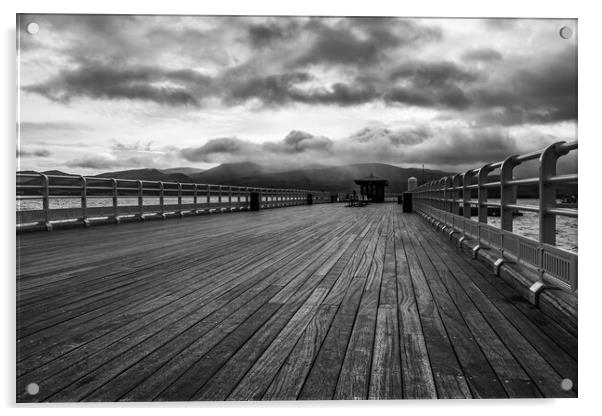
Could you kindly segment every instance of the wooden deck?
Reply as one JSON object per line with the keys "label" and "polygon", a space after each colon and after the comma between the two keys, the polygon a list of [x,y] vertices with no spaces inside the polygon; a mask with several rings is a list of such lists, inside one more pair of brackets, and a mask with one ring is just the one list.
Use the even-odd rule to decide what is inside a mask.
{"label": "wooden deck", "polygon": [[[17,401],[82,401],[358,399],[556,397],[577,396],[577,338],[518,296],[512,289],[477,262],[462,255],[416,215],[401,213],[400,205],[386,204],[350,209],[338,203],[249,212],[18,235],[17,318]],[[560,385],[566,377],[574,382],[573,390],[565,391]],[[26,394],[27,384],[38,383],[38,395]]]}

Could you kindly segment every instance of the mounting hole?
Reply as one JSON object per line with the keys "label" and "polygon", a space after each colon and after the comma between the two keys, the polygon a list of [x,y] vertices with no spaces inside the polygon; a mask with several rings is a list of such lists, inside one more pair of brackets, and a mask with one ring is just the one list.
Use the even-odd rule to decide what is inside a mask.
{"label": "mounting hole", "polygon": [[28,394],[33,396],[38,394],[40,389],[39,390],[39,385],[36,383],[31,383],[27,385],[26,390]]}
{"label": "mounting hole", "polygon": [[573,33],[572,29],[566,26],[565,26],[560,29],[559,33],[562,39],[568,39],[572,37]]}
{"label": "mounting hole", "polygon": [[37,34],[39,31],[39,26],[37,23],[33,22],[30,22],[26,27],[27,32],[32,35]]}
{"label": "mounting hole", "polygon": [[561,381],[561,388],[566,391],[568,391],[572,389],[573,387],[573,383],[571,379],[566,378]]}

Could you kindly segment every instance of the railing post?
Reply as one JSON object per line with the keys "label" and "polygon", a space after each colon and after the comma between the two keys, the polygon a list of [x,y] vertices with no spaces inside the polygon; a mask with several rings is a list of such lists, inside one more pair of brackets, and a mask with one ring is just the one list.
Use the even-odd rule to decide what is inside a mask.
{"label": "railing post", "polygon": [[557,159],[568,152],[559,153],[558,146],[566,142],[562,141],[553,144],[549,146],[542,152],[539,160],[540,164],[539,169],[539,241],[546,244],[555,245],[556,239],[556,218],[554,214],[548,213],[548,210],[556,207],[556,184],[549,182],[549,178],[556,176]]}
{"label": "railing post", "polygon": [[218,187],[218,207],[220,214],[222,211],[222,187],[220,184]]}
{"label": "railing post", "polygon": [[449,212],[453,211],[452,210],[451,198],[451,181],[450,177],[447,177],[443,178],[443,182],[444,204],[444,211]]}
{"label": "railing post", "polygon": [[84,226],[88,227],[90,224],[90,222],[88,218],[87,209],[87,181],[85,177],[83,176],[79,176],[81,183],[81,202],[80,202],[82,213],[82,222]]}
{"label": "railing post", "polygon": [[511,232],[513,231],[513,208],[508,208],[508,204],[516,204],[516,198],[515,185],[508,185],[507,182],[513,180],[513,170],[516,165],[517,167],[516,156],[510,156],[502,162],[500,170],[500,217],[501,229]]}
{"label": "railing post", "polygon": [[166,218],[164,202],[164,184],[161,180],[161,182],[159,182],[160,188],[160,198],[159,196],[160,202],[161,216],[164,220]]}
{"label": "railing post", "polygon": [[177,183],[178,187],[178,202],[179,216],[182,217],[183,217],[182,203],[182,184],[179,182]]}
{"label": "railing post", "polygon": [[472,184],[472,180],[474,176],[474,170],[469,170],[462,175],[462,181],[463,189],[462,187],[463,207],[463,214],[464,218],[471,219],[471,213],[472,207],[470,202],[472,193],[470,188],[467,187]]}
{"label": "railing post", "polygon": [[138,197],[139,217],[140,219],[144,219],[143,214],[144,216],[144,186],[143,181],[139,180],[137,181],[138,191]]}
{"label": "railing post", "polygon": [[486,164],[479,170],[478,177],[478,222],[487,224],[488,208],[487,204],[488,196],[488,191],[484,184],[486,184],[488,180],[488,174],[493,170],[490,164]]}
{"label": "railing post", "polygon": [[193,190],[193,209],[195,214],[198,214],[198,186],[195,182]]}
{"label": "railing post", "polygon": [[49,180],[48,176],[44,174],[40,174],[42,179],[42,206],[44,213],[44,226],[47,231],[52,231],[52,225],[50,221],[50,205],[49,201],[50,197],[49,186]]}
{"label": "railing post", "polygon": [[228,186],[228,211],[231,212],[232,210],[232,187],[230,186]]}
{"label": "railing post", "polygon": [[239,185],[237,188],[237,210],[241,210],[241,188]]}
{"label": "railing post", "polygon": [[457,174],[452,177],[452,213],[456,215],[460,215],[460,201],[459,203],[462,181],[462,174]]}
{"label": "railing post", "polygon": [[117,179],[112,179],[113,190],[112,195],[113,202],[114,216],[114,222],[118,224],[119,223],[120,223],[119,215],[118,202],[118,183]]}
{"label": "railing post", "polygon": [[206,201],[207,205],[206,212],[211,212],[211,186],[209,183],[207,186],[207,190]]}

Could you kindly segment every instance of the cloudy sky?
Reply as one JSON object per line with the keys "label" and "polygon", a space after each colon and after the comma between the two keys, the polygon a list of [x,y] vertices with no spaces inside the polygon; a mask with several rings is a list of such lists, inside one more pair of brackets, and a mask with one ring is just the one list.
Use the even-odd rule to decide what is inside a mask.
{"label": "cloudy sky", "polygon": [[[565,40],[558,35],[564,25],[577,32],[575,20],[238,17],[24,15],[20,17],[19,41],[19,117],[18,169],[57,170],[88,174],[142,167],[166,168],[184,166],[207,168],[226,162],[250,161],[287,167],[314,164],[338,165],[359,162],[376,162],[459,171],[483,163],[543,147],[556,141],[577,139],[577,35]],[[24,31],[27,24],[34,21],[41,26],[34,36]]]}

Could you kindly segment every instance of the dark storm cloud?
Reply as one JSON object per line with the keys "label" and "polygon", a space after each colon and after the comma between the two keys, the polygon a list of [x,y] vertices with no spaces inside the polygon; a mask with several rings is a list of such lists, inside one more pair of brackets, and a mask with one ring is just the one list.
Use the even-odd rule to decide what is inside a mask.
{"label": "dark storm cloud", "polygon": [[466,52],[461,57],[466,61],[477,61],[488,62],[501,60],[502,56],[499,52],[494,49],[488,48],[483,48],[479,49],[473,49]]}
{"label": "dark storm cloud", "polygon": [[280,159],[284,163],[288,162],[288,155],[295,156],[306,154],[318,155],[323,157],[329,154],[333,146],[332,140],[323,136],[315,136],[305,132],[293,130],[283,140],[275,142],[267,142],[259,144],[236,138],[222,138],[212,139],[203,145],[195,148],[185,148],[180,151],[180,156],[191,162],[227,162],[249,160],[261,163],[268,161],[275,161]]}
{"label": "dark storm cloud", "polygon": [[44,149],[40,149],[29,151],[28,151],[21,149],[17,149],[16,156],[17,158],[32,157],[36,157],[45,158],[50,157],[52,153],[48,150]]}
{"label": "dark storm cloud", "polygon": [[397,87],[393,88],[386,93],[384,97],[386,102],[391,103],[401,103],[414,106],[435,108],[440,107],[462,110],[470,106],[471,102],[462,89],[455,85],[449,85],[445,85],[427,88],[423,88],[419,86],[406,87]]}
{"label": "dark storm cloud", "polygon": [[226,98],[226,102],[235,103],[245,102],[251,99],[257,99],[266,105],[284,103],[292,100],[292,93],[295,85],[310,80],[311,76],[307,73],[303,72],[295,72],[291,73],[252,77],[250,78],[242,77],[233,79],[233,81],[230,85],[229,90],[225,90]]}
{"label": "dark storm cloud", "polygon": [[250,142],[244,141],[237,138],[229,138],[222,138],[212,139],[200,147],[192,148],[185,148],[180,151],[181,156],[188,161],[203,162],[213,162],[218,161],[225,155],[243,155],[252,158],[256,152],[257,145]]}
{"label": "dark storm cloud", "polygon": [[240,104],[252,100],[258,100],[263,106],[269,106],[288,103],[319,104],[345,106],[360,104],[372,101],[380,97],[378,92],[372,85],[364,85],[359,81],[352,83],[336,83],[324,86],[308,88],[304,88],[302,84],[315,78],[307,72],[293,72],[289,73],[247,78],[243,77],[233,79],[230,75],[227,83],[224,79],[218,81],[224,88],[215,90],[215,94],[223,94],[225,102],[231,104]]}
{"label": "dark storm cloud", "polygon": [[[117,16],[51,16],[39,16],[46,30],[59,32],[69,26],[66,51],[69,65],[48,78],[22,87],[23,91],[38,94],[56,102],[67,103],[78,98],[146,101],[166,106],[200,108],[208,103],[228,106],[252,104],[252,110],[284,107],[299,104],[341,107],[370,103],[398,107],[410,106],[441,110],[438,118],[455,117],[482,124],[513,125],[574,120],[576,116],[576,49],[569,47],[560,55],[548,54],[516,58],[510,51],[504,58],[504,71],[488,71],[489,66],[503,58],[499,52],[490,48],[464,50],[461,54],[428,60],[415,58],[426,44],[444,41],[444,32],[433,24],[395,18],[286,18],[206,17],[198,27],[183,24],[167,26],[155,17]],[[485,20],[487,26],[506,27],[516,24],[512,19]],[[158,60],[165,52],[184,59],[175,62]],[[136,36],[129,36],[125,28],[131,26]],[[24,42],[38,42],[29,35]],[[461,56],[460,63],[448,60]],[[190,68],[202,68],[203,73]]]}
{"label": "dark storm cloud", "polygon": [[303,92],[293,91],[291,95],[294,100],[300,102],[310,104],[324,104],[344,106],[360,104],[375,100],[379,95],[373,86],[366,85],[353,85],[342,83],[336,83],[328,88],[321,88]]}
{"label": "dark storm cloud", "polygon": [[464,109],[470,105],[470,101],[465,92],[465,86],[475,82],[480,78],[479,74],[462,68],[451,62],[441,61],[443,62],[407,62],[395,68],[389,75],[389,79],[393,82],[400,83],[404,86],[393,86],[384,95],[385,101],[391,103],[401,103],[423,107],[447,107],[457,109]]}
{"label": "dark storm cloud", "polygon": [[309,151],[316,151],[322,154],[326,154],[330,152],[333,146],[333,142],[329,138],[322,136],[316,136],[302,131],[292,130],[282,141],[274,143],[267,142],[262,145],[262,148],[268,151],[279,153],[301,153]]}
{"label": "dark storm cloud", "polygon": [[318,20],[312,21],[310,25],[315,37],[311,45],[298,59],[294,61],[294,65],[322,64],[327,65],[354,65],[359,67],[376,65],[387,58],[386,52],[392,48],[419,44],[425,42],[439,40],[442,35],[439,29],[422,25],[411,21],[392,18],[356,18],[343,20],[333,27],[323,24]]}
{"label": "dark storm cloud", "polygon": [[531,67],[517,70],[507,79],[495,85],[475,89],[472,94],[475,105],[481,108],[492,110],[487,113],[481,114],[481,122],[486,123],[493,123],[505,125],[513,125],[529,123],[548,123],[577,119],[577,83],[576,50],[572,48],[567,48],[560,53],[546,58]]}
{"label": "dark storm cloud", "polygon": [[405,63],[397,67],[390,73],[389,78],[394,81],[401,79],[408,80],[418,86],[430,87],[431,86],[439,86],[454,83],[471,83],[479,80],[479,74],[462,68],[452,62],[443,61],[435,62],[419,62],[415,61]]}
{"label": "dark storm cloud", "polygon": [[299,65],[316,64],[351,64],[361,66],[375,63],[384,58],[381,47],[373,42],[369,39],[359,39],[350,29],[338,29],[324,28],[314,43],[295,63]]}
{"label": "dark storm cloud", "polygon": [[44,82],[23,87],[23,91],[37,93],[51,100],[66,103],[70,102],[74,97],[81,97],[109,99],[134,99],[154,102],[167,105],[182,105],[199,106],[199,101],[187,88],[157,85],[156,83],[167,81],[194,83],[196,87],[206,85],[209,78],[188,69],[182,70],[168,71],[153,67],[135,67],[121,68],[92,64],[87,64],[71,70],[63,70],[56,76]]}
{"label": "dark storm cloud", "polygon": [[267,22],[251,24],[247,30],[248,38],[252,46],[257,47],[264,47],[269,46],[276,42],[291,39],[299,34],[300,25],[296,19],[288,18],[284,18],[273,19]]}
{"label": "dark storm cloud", "polygon": [[506,130],[499,128],[470,129],[455,128],[447,130],[435,140],[426,143],[413,158],[418,162],[443,165],[454,165],[483,163],[499,161],[513,154],[521,153],[516,139],[508,134]]}

